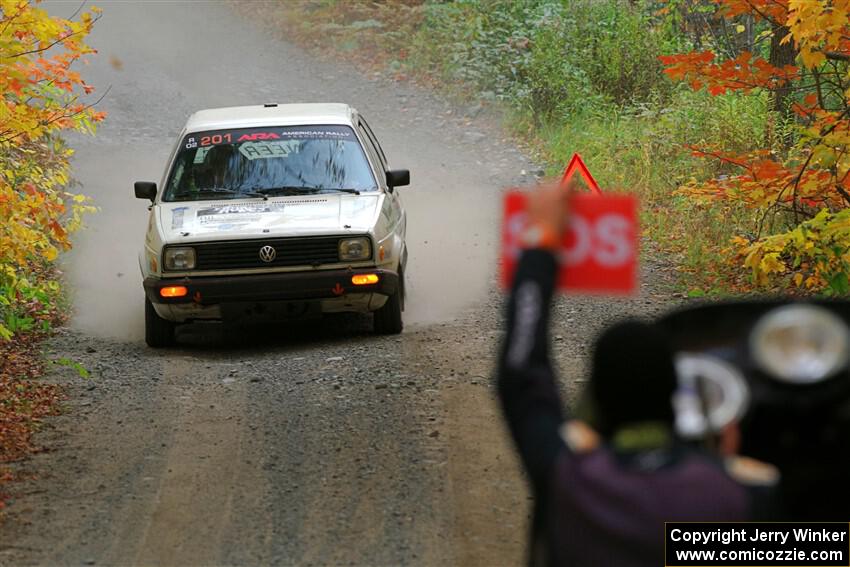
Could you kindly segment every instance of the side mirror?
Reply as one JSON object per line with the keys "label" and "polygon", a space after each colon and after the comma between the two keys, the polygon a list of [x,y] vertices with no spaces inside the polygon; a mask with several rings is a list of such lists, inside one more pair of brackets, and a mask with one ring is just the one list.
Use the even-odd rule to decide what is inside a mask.
{"label": "side mirror", "polygon": [[152,182],[137,181],[134,185],[135,194],[136,198],[143,199],[149,199],[152,203],[155,199],[157,192],[157,188],[156,183]]}
{"label": "side mirror", "polygon": [[405,169],[406,170],[391,170],[386,172],[386,182],[390,190],[399,186],[405,186],[410,184],[410,171]]}

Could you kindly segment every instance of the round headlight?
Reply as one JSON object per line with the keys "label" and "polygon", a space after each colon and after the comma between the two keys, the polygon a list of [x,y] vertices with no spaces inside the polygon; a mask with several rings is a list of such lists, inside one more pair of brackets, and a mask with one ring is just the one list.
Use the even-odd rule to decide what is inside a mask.
{"label": "round headlight", "polygon": [[777,308],[762,316],[752,331],[750,337],[750,348],[753,359],[760,369],[780,381],[796,384],[816,383],[835,374],[847,365],[850,334],[846,325],[841,319],[826,309],[818,306],[796,304]]}
{"label": "round headlight", "polygon": [[741,373],[731,364],[717,357],[701,354],[683,353],[676,356],[675,363],[679,386],[674,396],[673,403],[676,415],[676,429],[682,437],[692,439],[700,438],[711,432],[718,432],[729,423],[742,417],[749,402],[749,389]]}

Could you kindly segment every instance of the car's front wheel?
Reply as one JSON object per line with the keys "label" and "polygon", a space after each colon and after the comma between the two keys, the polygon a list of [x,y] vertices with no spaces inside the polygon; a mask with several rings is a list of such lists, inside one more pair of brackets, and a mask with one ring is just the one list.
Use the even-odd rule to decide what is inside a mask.
{"label": "car's front wheel", "polygon": [[175,323],[162,318],[157,314],[150,300],[146,296],[145,301],[145,338],[147,345],[153,348],[159,348],[173,346],[175,342]]}
{"label": "car's front wheel", "polygon": [[398,334],[402,332],[403,328],[403,323],[402,314],[404,303],[404,280],[403,273],[399,273],[399,285],[395,292],[387,298],[387,300],[383,306],[374,312],[374,321],[373,328],[375,333],[380,334]]}

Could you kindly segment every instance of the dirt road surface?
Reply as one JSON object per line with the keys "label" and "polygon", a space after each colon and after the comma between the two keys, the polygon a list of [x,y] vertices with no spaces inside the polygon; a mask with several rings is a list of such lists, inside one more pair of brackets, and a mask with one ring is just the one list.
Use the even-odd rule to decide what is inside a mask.
{"label": "dirt road surface", "polygon": [[[101,53],[83,72],[102,91],[112,86],[102,106],[110,116],[95,138],[74,137],[76,176],[100,207],[66,261],[76,312],[72,325],[49,343],[49,358],[77,360],[92,372],[84,381],[71,369],[57,366],[51,378],[68,385],[67,413],[50,421],[38,439],[47,450],[19,467],[34,479],[17,484],[0,532],[0,565],[516,565],[522,563],[530,498],[498,415],[491,385],[494,352],[500,333],[501,297],[494,284],[500,187],[530,181],[534,166],[488,120],[469,116],[433,95],[342,64],[317,60],[220,2],[102,3],[104,14],[90,41]],[[160,179],[167,154],[186,117],[197,108],[272,102],[348,101],[368,116],[394,166],[410,168],[414,184],[401,193],[409,214],[409,293],[406,331],[399,337],[373,337],[365,320],[348,316],[314,323],[237,329],[208,326],[187,327],[174,350],[152,351],[142,343],[142,291],[137,261],[147,215],[145,204],[132,198],[132,181]],[[580,386],[589,339],[599,327],[612,318],[655,311],[665,303],[658,269],[646,268],[643,295],[630,301],[559,299],[554,319],[556,352],[567,395]],[[77,4],[46,3],[57,14],[71,15]]]}

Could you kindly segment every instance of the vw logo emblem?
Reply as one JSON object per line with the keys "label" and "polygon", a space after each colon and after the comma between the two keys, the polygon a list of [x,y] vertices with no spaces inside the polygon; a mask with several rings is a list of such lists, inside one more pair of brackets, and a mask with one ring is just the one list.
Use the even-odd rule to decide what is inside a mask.
{"label": "vw logo emblem", "polygon": [[276,257],[276,250],[271,246],[267,245],[262,247],[259,251],[259,256],[262,261],[268,263],[272,262]]}

